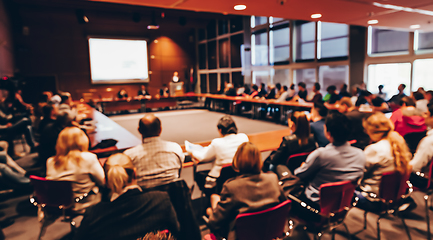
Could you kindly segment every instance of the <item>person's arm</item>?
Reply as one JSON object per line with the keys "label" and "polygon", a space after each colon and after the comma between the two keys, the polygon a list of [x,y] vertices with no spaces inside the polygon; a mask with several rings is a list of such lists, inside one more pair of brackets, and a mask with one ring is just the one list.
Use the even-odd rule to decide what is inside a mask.
{"label": "person's arm", "polygon": [[283,137],[282,141],[278,149],[270,154],[265,161],[270,163],[274,165],[283,164],[285,164],[287,160],[290,155],[290,151],[288,143],[290,142],[285,138],[287,137]]}
{"label": "person's arm", "polygon": [[225,237],[229,231],[229,224],[234,220],[238,213],[239,207],[237,203],[234,199],[234,197],[225,184],[224,184],[220,195],[221,199],[218,203],[215,209],[213,209],[212,213],[209,218],[209,222],[208,224],[213,231]]}
{"label": "person's arm", "polygon": [[415,172],[421,171],[423,167],[427,166],[432,158],[433,158],[433,141],[427,142],[425,138],[424,140],[422,140],[418,146],[413,158],[410,162],[410,165],[412,165],[412,171]]}
{"label": "person's arm", "polygon": [[364,149],[365,159],[366,157],[365,171],[365,175],[367,179],[370,174],[370,173],[374,171],[377,167],[381,165],[384,158],[384,157],[381,153],[380,145],[369,145]]}
{"label": "person's arm", "polygon": [[194,151],[191,152],[192,156],[200,162],[208,162],[212,161],[216,159],[216,151],[215,147],[213,143],[215,141],[212,141],[210,145],[199,151],[204,151],[204,155],[203,153],[197,154],[197,151],[195,155]]}
{"label": "person's arm", "polygon": [[320,156],[320,153],[321,149],[319,148],[309,154],[306,160],[301,166],[296,169],[295,168],[294,174],[301,179],[304,180],[312,179],[320,168],[321,168],[320,161],[318,160]]}

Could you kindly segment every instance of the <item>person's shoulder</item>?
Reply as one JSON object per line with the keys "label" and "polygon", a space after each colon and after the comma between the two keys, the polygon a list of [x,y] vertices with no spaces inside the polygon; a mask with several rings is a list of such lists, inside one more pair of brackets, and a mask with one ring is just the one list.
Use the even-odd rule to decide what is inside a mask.
{"label": "person's shoulder", "polygon": [[82,159],[83,158],[87,160],[88,159],[97,159],[97,158],[96,154],[89,152],[81,152]]}
{"label": "person's shoulder", "polygon": [[173,150],[180,150],[178,149],[182,150],[181,146],[178,143],[170,141],[162,140],[160,141],[167,147]]}

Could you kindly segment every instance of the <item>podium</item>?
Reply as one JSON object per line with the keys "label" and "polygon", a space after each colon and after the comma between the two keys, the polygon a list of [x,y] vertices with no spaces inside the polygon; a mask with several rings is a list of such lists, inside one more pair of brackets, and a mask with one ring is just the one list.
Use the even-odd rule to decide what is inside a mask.
{"label": "podium", "polygon": [[169,84],[169,88],[170,96],[184,95],[184,84],[183,82],[179,82],[175,83],[176,82],[170,82]]}

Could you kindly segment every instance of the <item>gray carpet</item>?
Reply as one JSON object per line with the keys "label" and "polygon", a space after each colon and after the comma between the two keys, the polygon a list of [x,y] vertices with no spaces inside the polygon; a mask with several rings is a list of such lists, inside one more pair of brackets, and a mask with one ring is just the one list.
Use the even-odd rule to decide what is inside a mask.
{"label": "gray carpet", "polygon": [[[153,113],[160,118],[162,125],[162,132],[161,137],[165,140],[176,142],[183,145],[185,140],[192,142],[198,142],[209,141],[219,136],[217,129],[218,120],[225,114],[216,112],[212,112],[205,110],[175,110],[177,111],[157,112]],[[285,126],[267,121],[255,120],[243,117],[236,116],[232,116],[240,132],[248,134],[278,130],[288,128]],[[109,118],[117,123],[138,137],[141,138],[137,130],[139,120],[145,113],[139,114],[131,114],[119,116],[112,116]]]}

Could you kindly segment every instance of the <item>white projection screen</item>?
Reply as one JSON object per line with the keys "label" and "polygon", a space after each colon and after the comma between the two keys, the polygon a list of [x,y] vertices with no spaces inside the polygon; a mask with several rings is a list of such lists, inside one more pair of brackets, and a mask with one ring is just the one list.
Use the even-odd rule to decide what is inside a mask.
{"label": "white projection screen", "polygon": [[96,38],[88,37],[89,47],[90,62],[91,76],[91,80],[93,84],[132,83],[149,82],[148,67],[147,43],[145,40],[127,39],[122,39]]}

